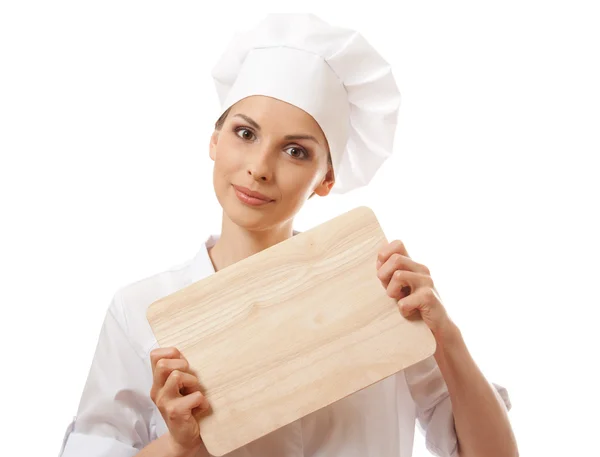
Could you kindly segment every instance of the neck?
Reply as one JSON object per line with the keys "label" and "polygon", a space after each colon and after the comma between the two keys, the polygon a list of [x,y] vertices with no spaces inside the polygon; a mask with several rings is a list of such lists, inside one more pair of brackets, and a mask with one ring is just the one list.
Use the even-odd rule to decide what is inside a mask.
{"label": "neck", "polygon": [[293,233],[292,220],[288,221],[282,225],[265,230],[257,231],[252,231],[239,226],[229,219],[225,213],[223,213],[221,235],[213,247],[208,252],[216,272],[276,244],[292,237]]}

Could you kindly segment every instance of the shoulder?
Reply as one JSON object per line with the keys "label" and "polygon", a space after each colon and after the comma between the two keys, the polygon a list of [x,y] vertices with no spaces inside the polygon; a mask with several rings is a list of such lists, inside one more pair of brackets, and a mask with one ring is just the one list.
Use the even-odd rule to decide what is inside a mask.
{"label": "shoulder", "polygon": [[196,256],[184,262],[147,277],[128,284],[118,289],[115,294],[108,310],[114,317],[122,328],[138,355],[145,359],[153,348],[158,346],[155,336],[147,320],[146,313],[149,306],[156,301],[181,289],[209,274],[202,248]]}

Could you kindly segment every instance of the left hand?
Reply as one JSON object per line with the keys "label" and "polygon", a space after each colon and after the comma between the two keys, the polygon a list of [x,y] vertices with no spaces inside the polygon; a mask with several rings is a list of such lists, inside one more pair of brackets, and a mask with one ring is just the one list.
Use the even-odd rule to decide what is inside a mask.
{"label": "left hand", "polygon": [[388,296],[398,300],[398,305],[403,316],[407,317],[417,310],[419,311],[423,320],[435,336],[439,336],[450,324],[450,320],[436,289],[427,267],[412,260],[409,256],[403,243],[399,240],[395,240],[380,249],[377,260],[377,276],[386,290]]}

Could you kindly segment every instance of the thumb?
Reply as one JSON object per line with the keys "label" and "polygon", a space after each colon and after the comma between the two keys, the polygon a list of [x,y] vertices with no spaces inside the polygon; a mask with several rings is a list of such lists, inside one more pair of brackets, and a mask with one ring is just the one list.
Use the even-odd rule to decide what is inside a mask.
{"label": "thumb", "polygon": [[411,294],[398,301],[398,306],[401,313],[403,317],[407,317],[412,314],[415,310],[420,309],[421,303],[420,297],[415,294]]}

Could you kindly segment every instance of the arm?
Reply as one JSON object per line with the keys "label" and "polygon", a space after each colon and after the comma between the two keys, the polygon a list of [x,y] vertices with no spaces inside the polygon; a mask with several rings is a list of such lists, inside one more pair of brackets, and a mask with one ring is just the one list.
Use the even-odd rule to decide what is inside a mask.
{"label": "arm", "polygon": [[76,418],[66,433],[60,455],[64,457],[78,457],[83,455],[91,457],[132,457],[151,441],[149,427],[154,406],[148,395],[152,382],[149,369],[137,352],[118,318],[121,304],[117,293],[105,316],[89,372],[80,401]]}
{"label": "arm", "polygon": [[172,438],[169,432],[167,432],[157,439],[153,441],[141,450],[135,457],[197,457],[201,455],[209,455],[206,453],[202,453],[203,446],[192,452],[188,452],[180,449],[177,444]]}
{"label": "arm", "polygon": [[472,358],[458,328],[452,321],[448,320],[447,326],[436,334],[437,349],[434,356],[448,389],[458,442],[459,456],[464,457],[518,457],[517,444],[509,421],[505,404],[490,384],[485,378]]}
{"label": "arm", "polygon": [[377,263],[377,275],[390,297],[397,299],[400,311],[406,317],[417,311],[435,337],[437,346],[434,356],[405,369],[404,373],[409,390],[417,408],[418,421],[426,435],[427,447],[434,455],[450,457],[513,457],[519,454],[506,411],[511,407],[504,388],[499,394],[486,380],[471,357],[458,329],[449,317],[435,288],[429,269],[411,259],[401,241],[397,240],[381,248]]}

